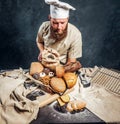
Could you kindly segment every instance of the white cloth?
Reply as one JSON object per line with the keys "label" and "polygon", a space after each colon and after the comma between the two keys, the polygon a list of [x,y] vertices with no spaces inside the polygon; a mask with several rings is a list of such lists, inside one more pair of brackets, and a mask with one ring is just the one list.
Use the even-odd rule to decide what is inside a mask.
{"label": "white cloth", "polygon": [[62,2],[58,0],[46,0],[44,1],[48,4],[50,4],[50,14],[52,18],[68,18],[69,16],[69,10],[72,9],[70,10],[74,10],[76,9],[67,3],[63,2]]}

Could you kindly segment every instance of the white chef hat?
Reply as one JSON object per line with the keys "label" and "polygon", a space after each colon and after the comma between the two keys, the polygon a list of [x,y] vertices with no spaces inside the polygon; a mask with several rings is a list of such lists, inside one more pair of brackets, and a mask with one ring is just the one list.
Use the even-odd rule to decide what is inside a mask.
{"label": "white chef hat", "polygon": [[68,18],[69,16],[69,10],[72,9],[70,10],[75,10],[75,8],[70,5],[69,4],[64,2],[60,2],[59,0],[45,0],[45,3],[50,4],[50,16],[53,18]]}

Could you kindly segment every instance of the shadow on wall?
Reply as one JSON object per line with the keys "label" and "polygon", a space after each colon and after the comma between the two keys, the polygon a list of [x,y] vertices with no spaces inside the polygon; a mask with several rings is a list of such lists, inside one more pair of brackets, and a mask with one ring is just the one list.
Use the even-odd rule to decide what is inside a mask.
{"label": "shadow on wall", "polygon": [[0,69],[12,69],[21,67],[24,68],[29,68],[30,63],[33,61],[37,61],[37,56],[39,52],[35,42],[37,33],[40,23],[42,23],[43,20],[47,20],[46,19],[43,14],[45,10],[46,9],[42,10],[41,11],[42,7],[45,8],[43,2],[44,4],[44,1],[40,2],[41,1],[33,1],[25,0],[27,1],[19,0],[5,0],[7,1],[1,0],[0,3],[0,41],[2,42],[0,46]]}
{"label": "shadow on wall", "polygon": [[[112,0],[110,1],[104,1],[101,5],[96,3],[95,5],[90,7],[88,13],[90,13],[91,14],[89,18],[85,23],[86,23],[85,28],[80,28],[82,32],[83,36],[83,56],[81,59],[83,66],[92,66],[92,67],[96,65],[99,66],[104,66],[108,68],[112,68],[120,70],[120,56],[119,52],[120,44],[120,6],[120,1],[118,2],[119,1],[113,2]],[[83,18],[86,20],[87,16],[86,18]],[[94,8],[94,12],[93,10]]]}
{"label": "shadow on wall", "polygon": [[113,14],[111,14],[111,17],[109,21],[108,26],[109,31],[108,34],[107,33],[103,42],[104,45],[103,46],[101,50],[101,52],[99,56],[101,56],[105,62],[104,63],[105,66],[112,67],[117,69],[117,67],[120,71],[120,8],[119,8],[115,10]]}

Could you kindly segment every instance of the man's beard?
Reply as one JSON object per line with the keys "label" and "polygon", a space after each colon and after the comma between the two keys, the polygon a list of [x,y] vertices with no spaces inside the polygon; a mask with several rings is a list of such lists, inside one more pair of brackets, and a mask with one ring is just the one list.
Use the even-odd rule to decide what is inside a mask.
{"label": "man's beard", "polygon": [[60,34],[56,31],[58,30],[53,29],[52,25],[50,28],[51,34],[51,36],[55,39],[57,40],[55,41],[60,41],[61,40],[67,36],[67,30],[68,24],[65,29],[62,33],[63,34]]}

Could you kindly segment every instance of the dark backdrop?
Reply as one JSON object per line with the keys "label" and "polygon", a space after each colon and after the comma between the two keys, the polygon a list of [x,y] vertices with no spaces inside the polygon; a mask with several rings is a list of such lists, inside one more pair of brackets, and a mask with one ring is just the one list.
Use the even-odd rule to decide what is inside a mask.
{"label": "dark backdrop", "polygon": [[[99,66],[103,66],[109,68],[120,69],[120,0],[63,0],[69,3],[75,7],[77,11],[70,11],[70,22],[77,26],[79,30],[80,30],[82,34],[83,46],[83,57],[81,58],[81,62],[84,67],[94,67],[95,65]],[[10,69],[22,67],[23,68],[29,68],[31,61],[37,61],[37,57],[39,52],[35,42],[38,29],[42,22],[48,20],[49,9],[49,5],[45,5],[44,0],[0,0],[0,69]]]}

